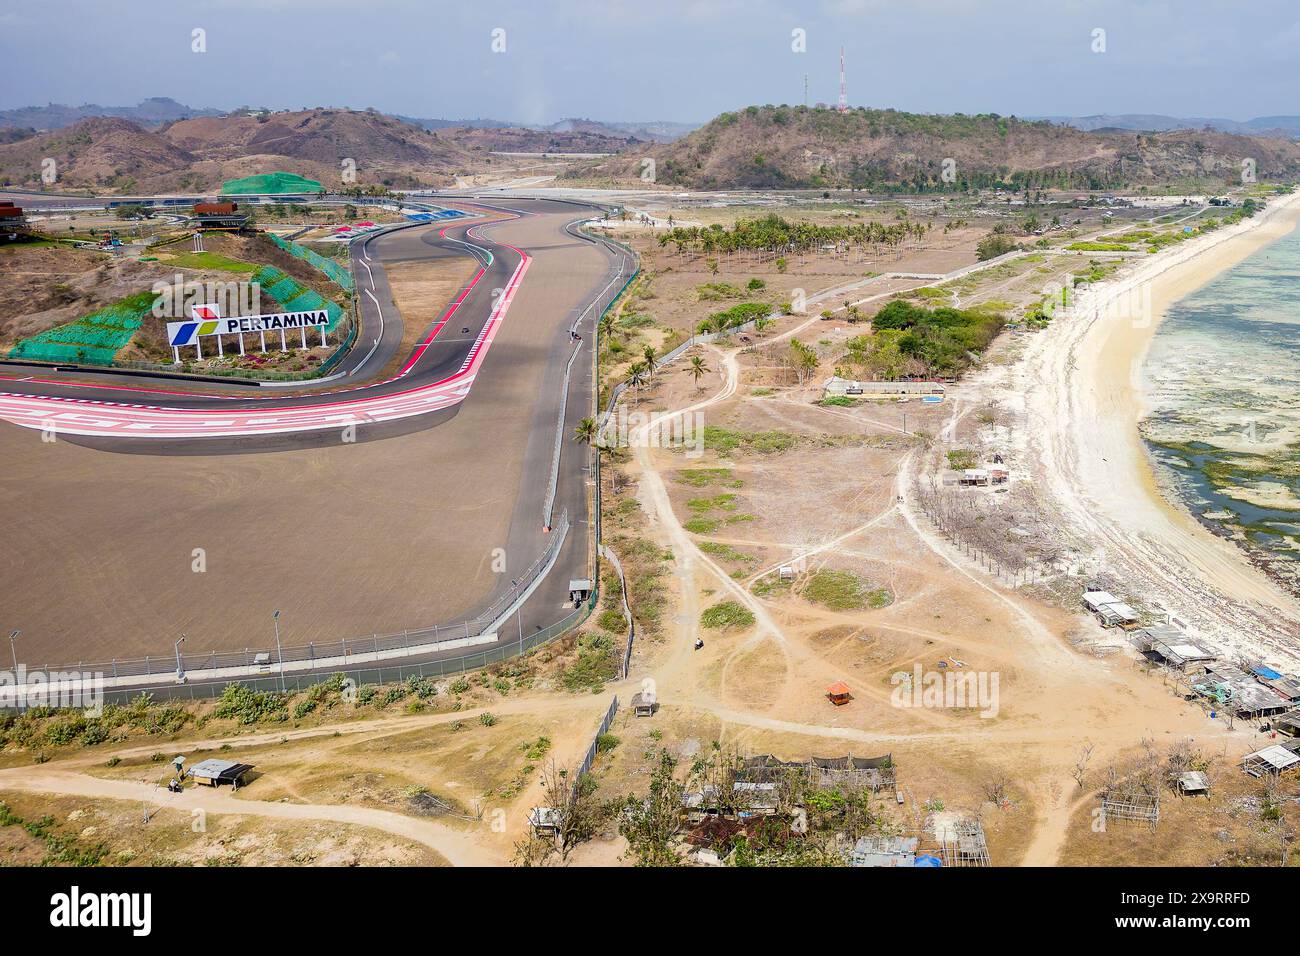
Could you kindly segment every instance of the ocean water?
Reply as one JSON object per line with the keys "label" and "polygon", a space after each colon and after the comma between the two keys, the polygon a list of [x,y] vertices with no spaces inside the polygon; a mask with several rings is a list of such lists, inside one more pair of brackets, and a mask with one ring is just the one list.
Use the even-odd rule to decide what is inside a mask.
{"label": "ocean water", "polygon": [[1300,234],[1298,230],[1266,247],[1172,307],[1156,333],[1141,377],[1149,414],[1142,424],[1143,435],[1157,463],[1158,480],[1183,500],[1206,525],[1274,561],[1300,562]]}

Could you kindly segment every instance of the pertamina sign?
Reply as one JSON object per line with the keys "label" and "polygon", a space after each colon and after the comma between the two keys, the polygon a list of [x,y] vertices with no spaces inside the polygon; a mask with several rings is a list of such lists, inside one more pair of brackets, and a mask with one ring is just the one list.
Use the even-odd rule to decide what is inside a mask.
{"label": "pertamina sign", "polygon": [[235,317],[223,319],[215,315],[215,309],[208,306],[197,306],[193,309],[194,321],[167,322],[168,344],[174,347],[192,345],[199,336],[248,333],[278,332],[327,326],[330,321],[329,312],[325,309],[297,312]]}

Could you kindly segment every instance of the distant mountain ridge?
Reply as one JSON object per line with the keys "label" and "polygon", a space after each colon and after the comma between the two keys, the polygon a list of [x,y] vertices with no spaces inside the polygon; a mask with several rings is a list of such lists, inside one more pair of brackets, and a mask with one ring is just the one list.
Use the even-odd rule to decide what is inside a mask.
{"label": "distant mountain ridge", "polygon": [[[581,118],[567,118],[551,124],[529,124],[492,118],[454,119],[416,117],[394,114],[394,118],[409,125],[432,131],[441,129],[516,130],[538,133],[579,134],[576,139],[548,140],[519,133],[494,145],[489,137],[482,137],[479,144],[489,149],[541,151],[575,151],[610,152],[625,147],[629,142],[668,143],[688,133],[701,125],[671,121],[600,121]],[[241,107],[231,110],[191,107],[168,97],[151,97],[134,106],[104,106],[99,104],[30,106],[0,111],[0,129],[21,129],[41,132],[63,129],[89,118],[118,118],[128,120],[147,129],[157,128],[181,120],[261,111]]]}
{"label": "distant mountain ridge", "polygon": [[1265,116],[1243,121],[1211,117],[1177,117],[1160,114],[1096,114],[1088,116],[1058,116],[1030,117],[1086,131],[1111,129],[1152,132],[1213,129],[1219,132],[1287,139],[1300,137],[1300,116],[1287,115]]}
{"label": "distant mountain ridge", "polygon": [[150,97],[135,106],[104,106],[96,104],[73,106],[52,103],[45,106],[32,106],[0,111],[0,128],[28,128],[40,131],[62,129],[88,118],[105,117],[125,119],[146,127],[155,127],[179,120],[194,117],[223,115],[225,111],[207,108],[195,108],[180,103],[168,97]]}
{"label": "distant mountain ridge", "polygon": [[500,129],[513,128],[542,132],[565,133],[582,133],[618,139],[630,139],[645,142],[672,142],[702,125],[669,121],[602,121],[583,118],[566,118],[551,124],[527,124],[487,118],[454,120],[409,117],[398,115],[399,119],[429,130],[455,127],[473,129]]}

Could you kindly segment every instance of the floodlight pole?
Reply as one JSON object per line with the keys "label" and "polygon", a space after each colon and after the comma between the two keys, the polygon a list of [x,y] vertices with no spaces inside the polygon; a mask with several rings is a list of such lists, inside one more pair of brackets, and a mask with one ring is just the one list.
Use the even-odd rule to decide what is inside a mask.
{"label": "floodlight pole", "polygon": [[16,639],[21,633],[21,629],[13,629],[9,636],[13,661],[15,680],[17,679],[18,666],[16,654]]}
{"label": "floodlight pole", "polygon": [[280,680],[282,693],[287,693],[286,689],[284,673],[283,660],[278,622],[281,613],[278,609],[274,611],[273,617],[275,626],[275,631],[277,650],[277,654],[279,661]]}
{"label": "floodlight pole", "polygon": [[185,677],[182,660],[180,652],[180,645],[186,641],[187,635],[183,633],[174,645],[176,659],[176,678],[178,682],[183,682]]}

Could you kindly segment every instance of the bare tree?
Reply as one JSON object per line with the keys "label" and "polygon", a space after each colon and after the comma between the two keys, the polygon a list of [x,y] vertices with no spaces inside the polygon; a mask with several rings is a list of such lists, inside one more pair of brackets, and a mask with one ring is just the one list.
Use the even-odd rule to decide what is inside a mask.
{"label": "bare tree", "polygon": [[550,811],[550,821],[554,826],[554,833],[538,832],[530,826],[530,835],[515,845],[514,863],[520,866],[535,866],[567,862],[572,851],[579,845],[591,839],[599,822],[600,810],[591,781],[583,776],[574,779],[567,767],[559,769],[552,758],[543,771],[540,780],[543,792],[542,809]]}
{"label": "bare tree", "polygon": [[1010,775],[1004,770],[998,770],[983,782],[983,791],[987,801],[1001,807],[1008,799],[1011,780]]}
{"label": "bare tree", "polygon": [[1083,790],[1087,778],[1088,766],[1095,749],[1093,743],[1087,743],[1079,749],[1075,765],[1071,773],[1079,789]]}

